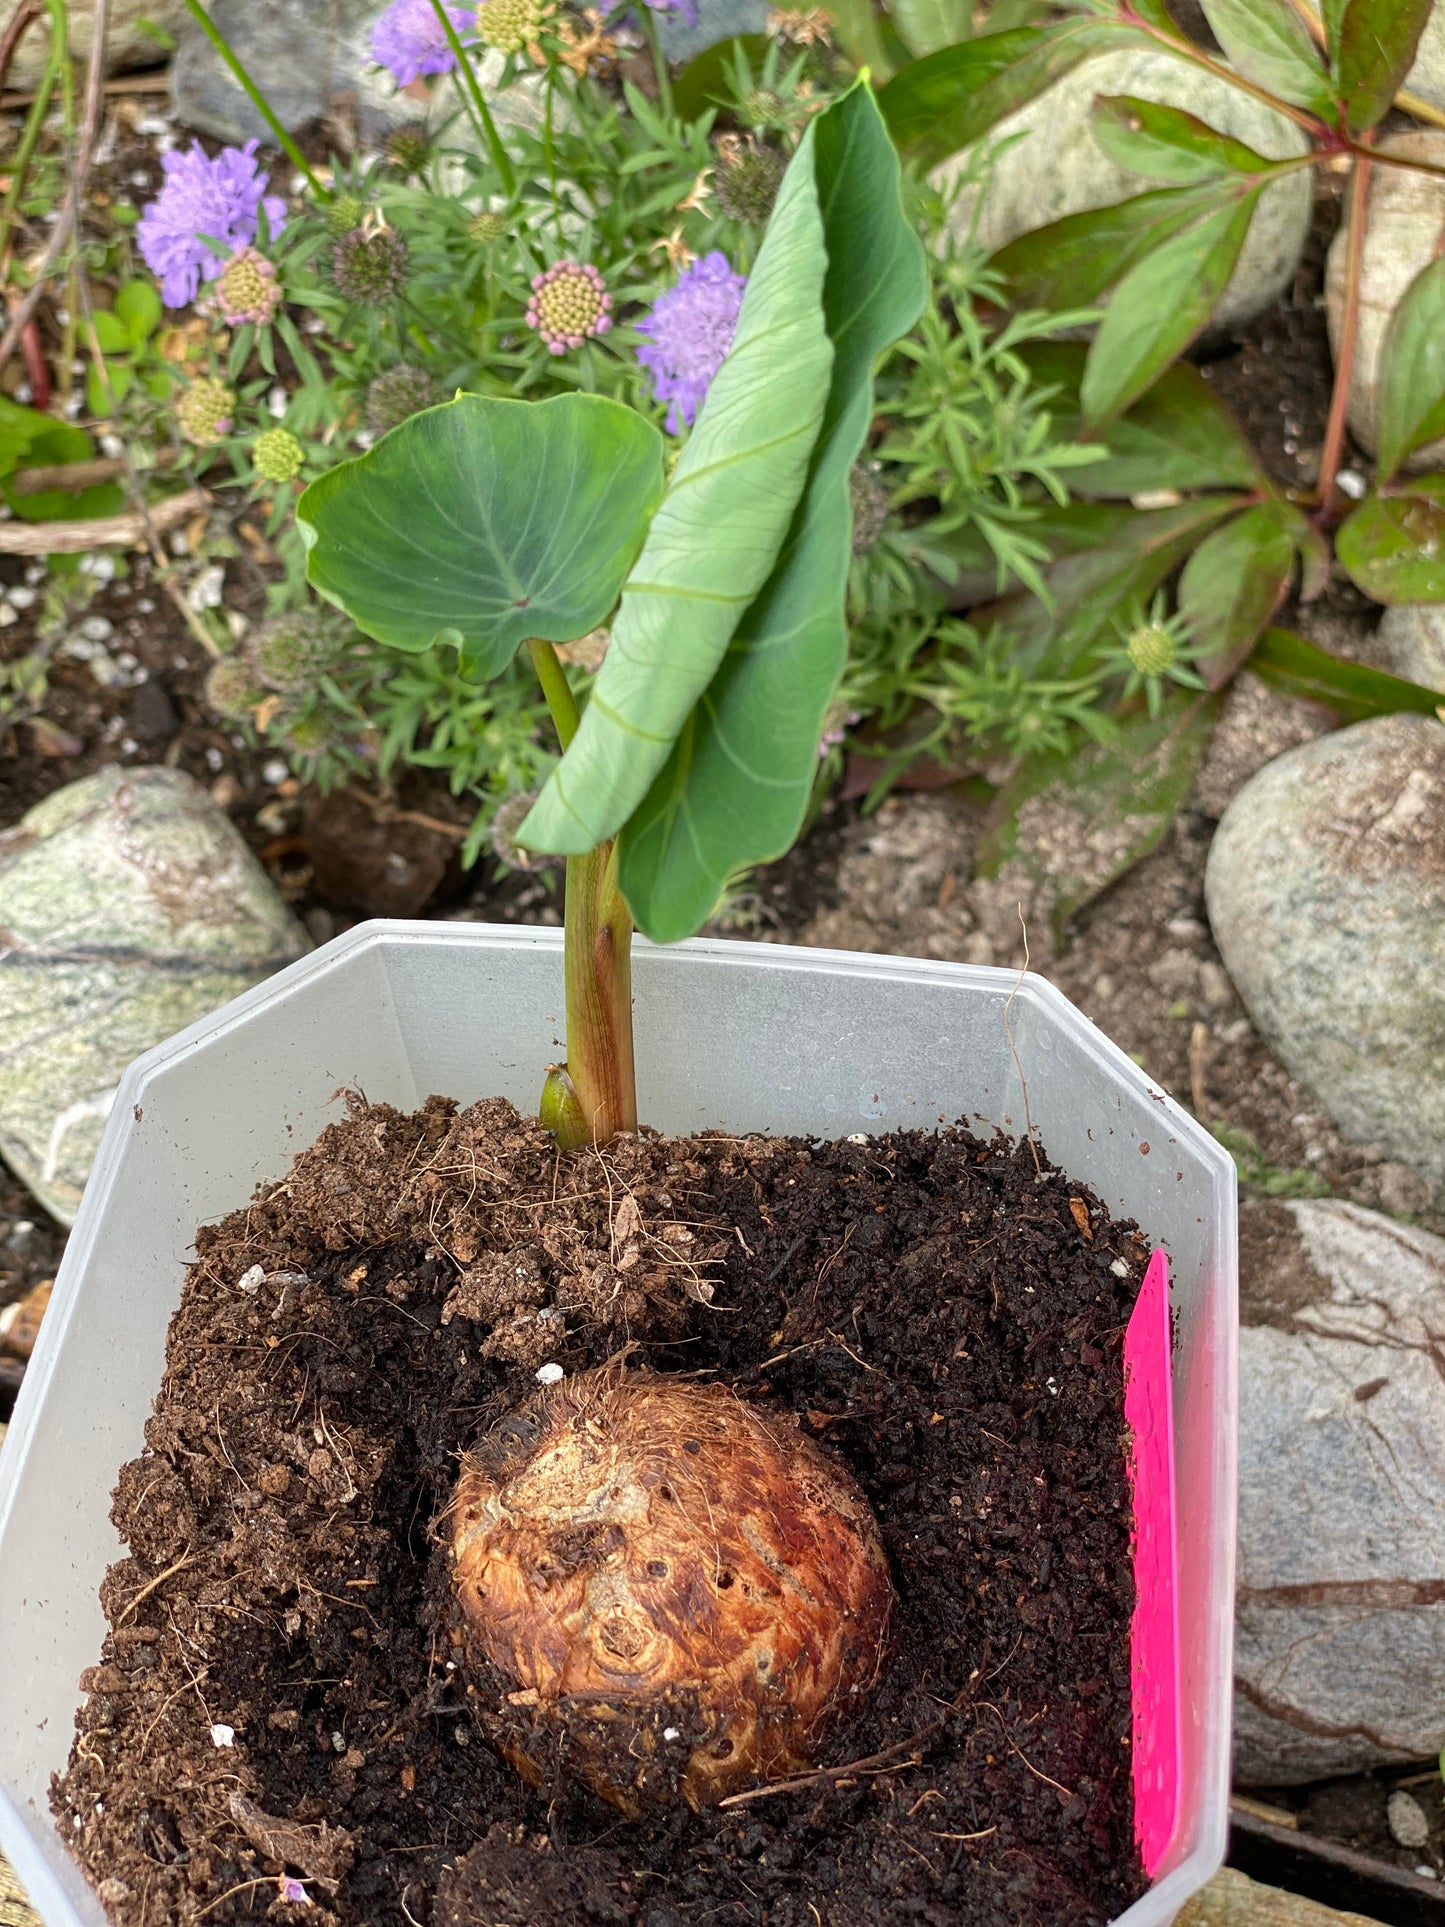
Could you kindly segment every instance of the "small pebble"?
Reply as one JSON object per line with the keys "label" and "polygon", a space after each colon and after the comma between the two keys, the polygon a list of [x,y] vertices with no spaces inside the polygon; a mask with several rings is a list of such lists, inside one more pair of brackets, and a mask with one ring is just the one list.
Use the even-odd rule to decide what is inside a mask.
{"label": "small pebble", "polygon": [[218,1722],[212,1724],[210,1728],[210,1735],[213,1745],[218,1748],[230,1748],[234,1746],[234,1728],[228,1724]]}
{"label": "small pebble", "polygon": [[1390,1833],[1398,1845],[1410,1849],[1419,1849],[1427,1843],[1430,1833],[1429,1821],[1419,1801],[1408,1791],[1397,1789],[1388,1798],[1387,1817]]}
{"label": "small pebble", "polygon": [[1111,1274],[1122,1279],[1128,1275],[1128,1266],[1122,1259],[1116,1258],[1110,1265]]}
{"label": "small pebble", "polygon": [[267,784],[274,787],[285,781],[289,773],[288,764],[281,758],[271,758],[263,766],[262,775]]}
{"label": "small pebble", "polygon": [[248,1295],[253,1295],[259,1290],[265,1278],[264,1267],[257,1263],[248,1268],[238,1281],[238,1289]]}
{"label": "small pebble", "polygon": [[547,1362],[537,1369],[535,1376],[538,1382],[544,1385],[551,1385],[560,1382],[565,1376],[564,1367],[554,1362]]}
{"label": "small pebble", "polygon": [[108,618],[96,615],[85,618],[79,626],[81,634],[93,642],[102,643],[107,641],[114,635],[114,625]]}
{"label": "small pebble", "polygon": [[38,600],[35,589],[22,584],[13,586],[7,591],[7,598],[11,605],[17,609],[24,610],[29,608]]}

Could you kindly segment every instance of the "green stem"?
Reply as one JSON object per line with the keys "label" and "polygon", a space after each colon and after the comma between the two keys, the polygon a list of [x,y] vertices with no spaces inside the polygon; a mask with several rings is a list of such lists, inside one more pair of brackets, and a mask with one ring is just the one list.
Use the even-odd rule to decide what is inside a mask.
{"label": "green stem", "polygon": [[188,11],[209,39],[294,166],[304,175],[318,199],[327,203],[334,197],[333,191],[322,184],[223,35],[198,0],[185,0]]}
{"label": "green stem", "polygon": [[457,65],[457,70],[469,99],[478,133],[484,137],[494,164],[502,180],[504,190],[509,199],[515,196],[517,185],[515,173],[469,58],[462,46],[443,0],[431,0]]}
{"label": "green stem", "polygon": [[527,646],[563,750],[568,748],[580,725],[580,714],[561,662],[552,643],[537,639],[530,639]]}
{"label": "green stem", "polygon": [[[569,1052],[565,1068],[585,1127],[585,1137],[569,1131],[570,1140],[603,1143],[620,1132],[636,1132],[637,1120],[632,1024],[630,962],[632,920],[617,883],[617,845],[609,839],[584,855],[566,859],[565,927],[566,1032]],[[581,717],[556,651],[547,641],[531,640],[527,646],[564,751],[575,735]]]}
{"label": "green stem", "polygon": [[669,118],[674,117],[674,103],[667,61],[663,51],[659,32],[652,7],[644,0],[640,9],[645,33],[649,42],[657,81],[660,109]]}
{"label": "green stem", "polygon": [[50,43],[46,63],[11,168],[11,181],[0,215],[0,257],[8,257],[13,224],[33,156],[40,137],[56,81],[68,65],[68,25],[64,0],[48,0],[50,15]]}

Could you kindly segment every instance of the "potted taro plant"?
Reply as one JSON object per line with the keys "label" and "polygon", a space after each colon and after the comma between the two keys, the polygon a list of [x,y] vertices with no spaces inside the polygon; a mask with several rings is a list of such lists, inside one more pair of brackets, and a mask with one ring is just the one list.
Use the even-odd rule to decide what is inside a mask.
{"label": "potted taro plant", "polygon": [[[727,1904],[741,1918],[875,1920],[930,1898],[978,1918],[1164,1922],[1221,1860],[1227,1799],[1233,1440],[1233,1179],[1225,1154],[1044,983],[998,971],[685,940],[703,924],[733,871],[783,852],[802,825],[827,708],[844,664],[850,469],[868,431],[874,363],[920,312],[925,276],[888,138],[865,82],[816,117],[787,171],[724,363],[670,475],[657,431],[633,411],[581,392],[535,403],[458,396],[311,485],[297,508],[313,583],[374,638],[405,652],[449,638],[480,677],[529,650],[565,752],[518,840],[567,859],[566,938],[473,926],[365,925],[141,1060],[123,1086],[0,1471],[0,1837],[50,1923],[218,1918],[694,1921]],[[1167,1824],[1139,1850],[1131,1747],[1156,1746],[1129,1694],[1130,1511],[1122,1329],[1156,1243],[1174,1266],[1178,1668],[1146,1684],[1167,1728]],[[557,649],[610,620],[609,653],[580,717]],[[526,1101],[565,1012],[565,1061],[548,1069],[536,1122],[482,1091]]]}

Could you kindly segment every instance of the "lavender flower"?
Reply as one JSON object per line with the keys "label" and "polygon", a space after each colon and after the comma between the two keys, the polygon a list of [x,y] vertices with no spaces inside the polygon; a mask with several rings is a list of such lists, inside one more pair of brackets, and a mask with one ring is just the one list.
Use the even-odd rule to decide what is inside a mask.
{"label": "lavender flower", "polygon": [[638,361],[652,372],[655,398],[670,403],[665,425],[672,434],[693,423],[710,384],[732,346],[746,279],[732,268],[724,254],[715,250],[700,258],[680,276],[674,287],[661,295],[637,328],[649,341],[636,351]]}
{"label": "lavender flower", "polygon": [[644,0],[652,11],[659,13],[679,13],[689,28],[695,28],[698,23],[698,9],[695,0]]}
{"label": "lavender flower", "polygon": [[532,295],[526,314],[527,324],[537,330],[552,354],[558,355],[581,346],[585,337],[605,334],[612,326],[612,300],[595,265],[563,261],[532,277]]}
{"label": "lavender flower", "polygon": [[249,245],[256,237],[260,209],[264,208],[272,233],[279,233],[284,225],[285,201],[265,193],[270,177],[258,171],[254,156],[258,142],[254,138],[242,148],[226,147],[212,160],[196,142],[187,153],[168,153],[161,158],[166,178],[158,198],[146,208],[136,230],[143,257],[160,282],[165,304],[180,308],[195,298],[200,282],[215,280],[224,263],[202,237],[218,242],[230,253]]}
{"label": "lavender flower", "polygon": [[[455,59],[432,0],[393,0],[373,26],[371,41],[372,58],[391,73],[398,85],[405,86],[422,75],[447,73],[455,67]],[[450,4],[444,9],[458,35],[471,25],[469,14]]]}

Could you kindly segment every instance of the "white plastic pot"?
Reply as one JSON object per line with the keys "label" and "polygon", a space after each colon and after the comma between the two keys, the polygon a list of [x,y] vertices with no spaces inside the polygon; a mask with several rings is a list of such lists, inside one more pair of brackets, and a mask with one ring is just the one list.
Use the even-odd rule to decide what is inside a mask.
{"label": "white plastic pot", "polygon": [[[124,1078],[0,1459],[0,1840],[48,1927],[102,1927],[103,1911],[51,1822],[46,1791],[69,1754],[81,1670],[97,1660],[105,1628],[97,1594],[106,1566],[123,1551],[107,1513],[119,1465],[139,1452],[195,1227],[239,1206],[337,1116],[341,1086],[410,1109],[435,1092],[467,1100],[499,1093],[533,1110],[544,1063],[563,1055],[561,932],[459,924],[363,924],[137,1060]],[[709,1127],[822,1137],[967,1120],[1022,1136],[1026,1114],[1014,1050],[1025,1077],[1032,1124],[1051,1159],[1170,1252],[1177,1335],[1174,1371],[1181,1600],[1182,1778],[1176,1832],[1155,1884],[1117,1927],[1162,1927],[1222,1862],[1227,1830],[1235,1501],[1237,1292],[1234,1167],[1220,1147],[1047,983],[999,970],[746,943],[697,941],[663,949],[639,943],[634,964],[640,1114],[673,1134]]]}

